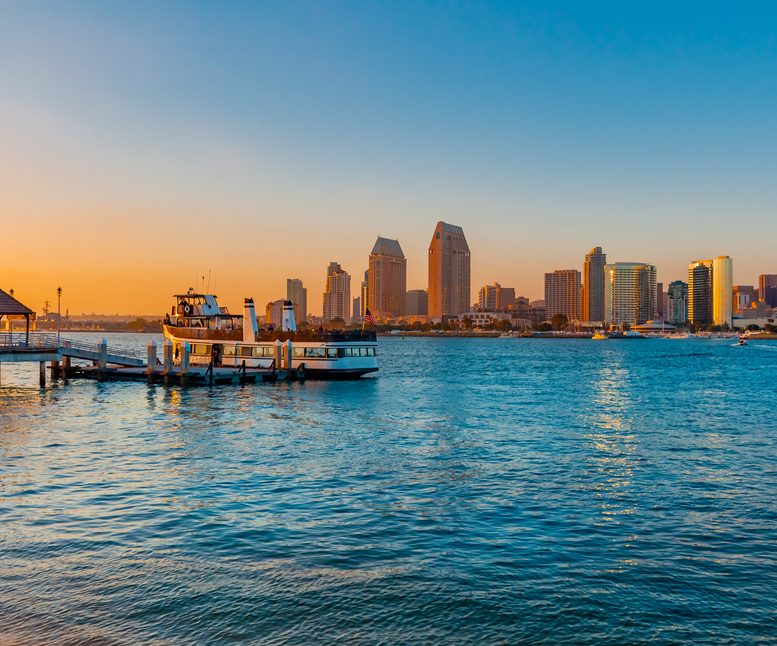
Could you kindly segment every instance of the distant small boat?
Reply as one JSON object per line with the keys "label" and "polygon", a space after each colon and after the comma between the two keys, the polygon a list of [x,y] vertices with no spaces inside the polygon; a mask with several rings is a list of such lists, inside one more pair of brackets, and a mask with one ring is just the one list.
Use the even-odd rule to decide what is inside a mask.
{"label": "distant small boat", "polygon": [[606,340],[610,338],[610,334],[609,336],[604,330],[597,330],[592,337],[592,340]]}
{"label": "distant small boat", "polygon": [[746,346],[749,344],[748,343],[747,339],[741,338],[741,337],[737,339],[737,341],[736,345],[739,346]]}

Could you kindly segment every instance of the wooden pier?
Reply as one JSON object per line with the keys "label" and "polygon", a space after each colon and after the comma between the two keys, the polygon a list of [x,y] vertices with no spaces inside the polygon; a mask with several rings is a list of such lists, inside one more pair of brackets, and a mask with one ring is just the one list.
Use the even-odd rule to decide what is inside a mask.
{"label": "wooden pier", "polygon": [[40,386],[44,387],[46,383],[46,363],[50,364],[51,377],[64,380],[81,378],[102,381],[138,381],[155,384],[191,386],[201,385],[208,386],[265,382],[274,382],[280,380],[304,380],[304,370],[276,368],[274,362],[270,368],[249,368],[245,366],[228,367],[190,364],[189,343],[183,345],[180,361],[174,362],[172,344],[166,342],[163,347],[163,361],[157,357],[157,345],[153,342],[148,343],[146,357],[127,351],[111,351],[104,339],[98,344],[90,344],[63,338],[58,339],[56,335],[24,331],[25,333],[0,333],[0,363],[38,362],[40,367]]}

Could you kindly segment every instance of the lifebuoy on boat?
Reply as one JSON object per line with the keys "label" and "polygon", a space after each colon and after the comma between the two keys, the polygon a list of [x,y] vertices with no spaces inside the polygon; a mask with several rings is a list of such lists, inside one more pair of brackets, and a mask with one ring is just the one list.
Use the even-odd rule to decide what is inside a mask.
{"label": "lifebuoy on boat", "polygon": [[188,316],[191,315],[191,314],[193,310],[192,306],[188,303],[184,303],[183,305],[183,309],[184,315]]}

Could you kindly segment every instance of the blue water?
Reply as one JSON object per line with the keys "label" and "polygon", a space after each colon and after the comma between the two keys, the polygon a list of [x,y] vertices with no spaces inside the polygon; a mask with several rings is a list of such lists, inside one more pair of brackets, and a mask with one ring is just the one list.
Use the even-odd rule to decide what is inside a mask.
{"label": "blue water", "polygon": [[[285,384],[189,389],[78,381],[37,388],[37,369],[3,366],[0,393],[0,643],[214,643],[238,641],[269,643],[748,643],[777,640],[777,343],[762,341],[740,349],[726,341],[678,340],[620,341],[381,338],[381,376],[356,382]],[[143,348],[146,336],[117,335],[108,341]]]}

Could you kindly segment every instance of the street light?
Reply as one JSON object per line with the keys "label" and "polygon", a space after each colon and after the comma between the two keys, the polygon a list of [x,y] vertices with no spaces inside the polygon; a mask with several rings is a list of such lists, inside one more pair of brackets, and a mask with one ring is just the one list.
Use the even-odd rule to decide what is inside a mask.
{"label": "street light", "polygon": [[62,287],[57,287],[58,305],[57,330],[57,346],[59,349],[60,343],[60,335],[61,313],[61,299]]}

